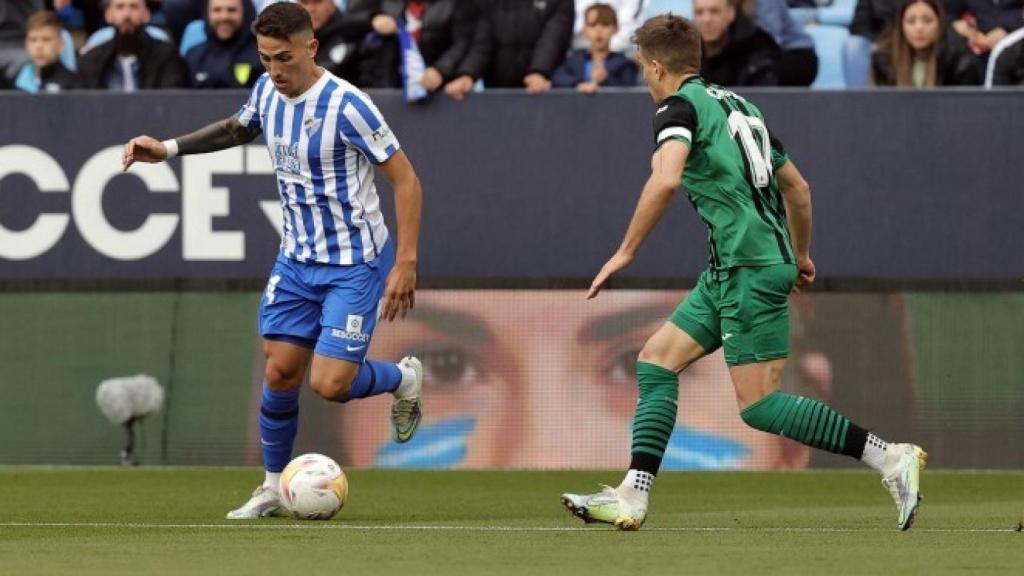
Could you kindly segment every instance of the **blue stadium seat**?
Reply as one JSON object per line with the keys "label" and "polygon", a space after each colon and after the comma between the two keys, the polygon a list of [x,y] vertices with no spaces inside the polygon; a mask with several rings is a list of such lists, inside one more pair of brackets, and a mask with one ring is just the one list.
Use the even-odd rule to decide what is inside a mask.
{"label": "blue stadium seat", "polygon": [[184,30],[181,40],[179,50],[180,55],[184,57],[191,48],[206,41],[207,38],[205,30],[205,20],[199,19],[189,23]]}
{"label": "blue stadium seat", "polygon": [[63,48],[60,55],[60,62],[70,71],[75,72],[77,69],[74,44],[74,41],[70,33],[65,29],[61,29],[61,37],[63,41]]}
{"label": "blue stadium seat", "polygon": [[[81,51],[83,53],[95,46],[111,40],[114,36],[115,32],[114,28],[110,26],[106,26],[95,31],[87,40]],[[153,26],[147,26],[146,31],[149,36],[155,39],[168,42],[171,42],[171,38],[163,29]]]}
{"label": "blue stadium seat", "polygon": [[844,44],[843,57],[843,67],[845,80],[848,88],[864,88],[869,86],[870,82],[871,57],[872,51],[871,41],[867,38],[855,35],[850,35]]}
{"label": "blue stadium seat", "polygon": [[693,4],[692,0],[650,0],[645,11],[645,19],[670,12],[688,19],[693,19]]}
{"label": "blue stadium seat", "polygon": [[811,36],[815,43],[815,50],[819,59],[818,73],[811,87],[818,89],[842,89],[846,87],[843,65],[844,46],[849,36],[849,32],[847,28],[839,26],[819,25],[805,26],[806,32]]}
{"label": "blue stadium seat", "polygon": [[805,7],[791,7],[789,10],[790,15],[798,25],[806,26],[817,18],[817,8]]}
{"label": "blue stadium seat", "polygon": [[816,21],[821,24],[849,27],[852,21],[857,2],[857,0],[833,0],[830,5],[818,8],[816,17]]}

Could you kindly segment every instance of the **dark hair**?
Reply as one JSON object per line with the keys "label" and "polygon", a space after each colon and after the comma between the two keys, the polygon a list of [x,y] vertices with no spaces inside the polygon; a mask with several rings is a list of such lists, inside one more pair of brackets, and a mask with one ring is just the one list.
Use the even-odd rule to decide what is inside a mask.
{"label": "dark hair", "polygon": [[53,12],[47,11],[40,11],[31,15],[26,24],[26,33],[41,28],[53,28],[57,30],[59,34],[63,27],[62,23],[58,16]]}
{"label": "dark hair", "polygon": [[699,31],[688,19],[670,13],[652,17],[635,31],[631,41],[638,47],[643,59],[659,61],[671,74],[699,73],[701,58],[701,40]]}
{"label": "dark hair", "polygon": [[[944,40],[946,24],[946,20],[942,4],[934,0],[904,0],[894,21],[890,22],[889,27],[880,40],[878,50],[888,58],[892,84],[898,86],[914,86],[913,77],[914,55],[903,29],[903,20],[909,8],[918,3],[923,3],[930,7],[937,17],[938,23],[938,35],[934,46],[926,62],[925,86],[934,87],[937,82],[937,54],[939,46]],[[878,83],[884,80],[876,77],[874,82]]]}
{"label": "dark hair", "polygon": [[257,17],[253,23],[251,29],[254,34],[288,41],[292,35],[313,31],[311,17],[305,8],[298,4],[289,2],[279,2],[267,6]]}
{"label": "dark hair", "polygon": [[584,24],[588,24],[589,16],[592,11],[596,12],[596,18],[595,23],[603,25],[618,26],[617,15],[614,8],[610,5],[605,3],[596,3],[589,6],[584,13]]}

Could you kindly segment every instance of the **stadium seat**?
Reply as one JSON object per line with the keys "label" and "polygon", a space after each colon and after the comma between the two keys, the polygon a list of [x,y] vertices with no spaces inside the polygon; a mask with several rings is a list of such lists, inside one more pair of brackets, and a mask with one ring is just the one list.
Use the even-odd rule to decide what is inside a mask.
{"label": "stadium seat", "polygon": [[813,25],[804,27],[815,43],[815,50],[819,59],[818,73],[811,88],[822,89],[841,89],[846,87],[843,66],[843,59],[844,47],[850,32],[845,27],[822,25]]}
{"label": "stadium seat", "polygon": [[[114,28],[110,26],[106,26],[95,31],[87,40],[81,51],[83,53],[95,46],[108,41],[114,37],[115,32]],[[151,25],[146,27],[146,31],[152,38],[163,41],[171,42],[171,37],[162,29]]]}
{"label": "stadium seat", "polygon": [[849,27],[852,21],[857,2],[857,0],[833,0],[830,5],[819,7],[815,18],[818,23],[822,24]]}
{"label": "stadium seat", "polygon": [[189,23],[184,30],[181,40],[179,50],[180,55],[184,57],[191,48],[206,41],[205,21],[200,18]]}
{"label": "stadium seat", "polygon": [[855,35],[850,35],[844,43],[843,54],[843,70],[847,88],[863,88],[869,86],[872,47],[869,39]]}
{"label": "stadium seat", "polygon": [[688,19],[693,19],[693,4],[692,0],[650,0],[645,11],[645,19],[670,12]]}
{"label": "stadium seat", "polygon": [[791,7],[789,10],[790,15],[798,25],[806,26],[816,19],[817,13],[817,8],[803,7]]}
{"label": "stadium seat", "polygon": [[70,71],[75,72],[77,68],[75,53],[74,41],[72,35],[65,29],[61,29],[61,36],[63,43],[63,48],[60,54],[60,62]]}

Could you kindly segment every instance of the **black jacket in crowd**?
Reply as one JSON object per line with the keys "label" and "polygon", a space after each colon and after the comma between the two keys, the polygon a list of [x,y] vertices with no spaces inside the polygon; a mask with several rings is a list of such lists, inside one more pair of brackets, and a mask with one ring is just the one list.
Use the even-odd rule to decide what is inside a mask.
{"label": "black jacket in crowd", "polygon": [[[552,83],[554,87],[575,87],[579,84],[590,81],[586,73],[586,64],[592,60],[588,49],[578,49],[571,52],[552,77]],[[618,87],[637,87],[638,71],[637,66],[633,60],[618,52],[610,52],[604,64],[607,74],[607,78],[601,86]]]}
{"label": "black jacket in crowd", "polygon": [[[182,88],[188,85],[186,78],[184,63],[178,55],[176,45],[153,38],[141,28],[134,39],[136,46],[135,52],[139,66],[138,89],[149,89]],[[117,65],[118,46],[124,39],[117,33],[110,41],[98,45],[81,54],[78,64],[78,71],[81,89],[106,89],[107,74]]]}
{"label": "black jacket in crowd", "polygon": [[780,55],[780,49],[770,34],[759,28],[748,18],[737,12],[736,19],[727,31],[728,37],[727,44],[721,52],[710,58],[705,52],[702,58],[701,76],[709,82],[727,87],[746,86],[778,86],[776,64]]}
{"label": "black jacket in crowd", "polygon": [[993,86],[1008,86],[1019,85],[1024,86],[1024,40],[1020,40],[1003,50],[999,57],[994,65],[993,74]]}
{"label": "black jacket in crowd", "polygon": [[62,64],[59,59],[51,64],[42,67],[39,71],[39,78],[40,82],[39,93],[56,93],[77,88],[79,84],[78,76],[69,70]]}
{"label": "black jacket in crowd", "polygon": [[313,32],[319,43],[316,59],[317,63],[335,75],[353,83],[358,83],[360,48],[362,41],[371,31],[371,20],[373,15],[379,12],[380,0],[349,0],[347,12],[336,10],[320,30]]}
{"label": "black jacket in crowd", "polygon": [[[981,80],[977,59],[964,42],[950,29],[939,41],[936,68],[936,86],[979,85]],[[883,49],[874,52],[872,56],[872,71],[875,84],[881,86],[890,86],[895,85],[896,80],[888,53]]]}
{"label": "black jacket in crowd", "polygon": [[[479,17],[479,10],[476,0],[427,0],[427,7],[422,17],[419,47],[426,66],[436,68],[447,82],[455,77],[456,71],[470,49]],[[399,87],[401,83],[399,70],[400,52],[396,36],[366,41],[362,55],[360,81],[363,87]],[[405,0],[383,0],[380,9],[403,22],[405,18]]]}
{"label": "black jacket in crowd", "polygon": [[523,77],[531,73],[538,73],[550,79],[557,68],[563,61],[571,43],[575,13],[573,0],[480,0],[481,16],[474,38],[473,45],[457,71],[456,76],[468,75],[474,78],[483,77],[485,85],[492,88],[507,87],[523,88]]}
{"label": "black jacket in crowd", "polygon": [[958,19],[967,11],[971,12],[975,17],[978,29],[986,33],[996,28],[1002,28],[1008,32],[1012,32],[1024,25],[1024,0],[945,0],[945,8],[947,19],[952,22]]}
{"label": "black jacket in crowd", "polygon": [[191,48],[185,55],[191,86],[198,88],[244,88],[253,86],[264,70],[259,58],[255,37],[244,24],[231,39],[220,40],[208,23],[206,29],[206,41]]}
{"label": "black jacket in crowd", "polygon": [[874,41],[896,20],[903,0],[858,0],[850,27],[850,34],[867,38]]}

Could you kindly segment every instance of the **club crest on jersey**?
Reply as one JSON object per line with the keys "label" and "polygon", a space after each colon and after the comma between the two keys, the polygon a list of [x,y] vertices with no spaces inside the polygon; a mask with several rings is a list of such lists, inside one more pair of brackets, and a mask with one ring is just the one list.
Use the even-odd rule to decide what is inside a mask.
{"label": "club crest on jersey", "polygon": [[307,117],[304,121],[304,125],[307,136],[311,138],[319,129],[324,121],[320,118],[312,117]]}
{"label": "club crest on jersey", "polygon": [[274,164],[277,170],[292,174],[301,174],[301,164],[298,155],[298,143],[290,144],[278,141],[274,147]]}

